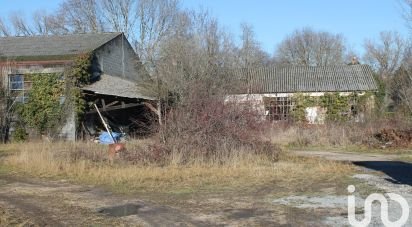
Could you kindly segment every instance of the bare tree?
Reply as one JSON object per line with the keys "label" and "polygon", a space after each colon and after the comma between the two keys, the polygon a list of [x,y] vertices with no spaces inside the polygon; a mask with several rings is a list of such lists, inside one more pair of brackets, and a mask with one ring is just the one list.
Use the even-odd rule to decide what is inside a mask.
{"label": "bare tree", "polygon": [[406,23],[407,27],[411,30],[412,30],[412,0],[404,0],[400,2],[401,7],[402,11],[402,15]]}
{"label": "bare tree", "polygon": [[384,78],[394,74],[397,69],[401,66],[404,56],[407,45],[406,41],[401,37],[399,33],[395,32],[390,32],[386,31],[380,33],[379,41],[375,41],[367,40],[364,45],[366,52],[364,58],[365,61],[375,68],[378,73]]}
{"label": "bare tree", "polygon": [[49,34],[50,30],[50,27],[49,16],[48,16],[46,11],[42,10],[38,10],[33,13],[32,18],[34,26],[34,30],[36,34],[42,35],[46,35]]}
{"label": "bare tree", "polygon": [[134,13],[136,8],[136,0],[102,0],[101,3],[102,13],[102,17],[104,18],[107,25],[105,25],[110,27],[107,29],[111,31],[124,32],[127,38],[132,38],[129,36],[133,36],[135,23],[136,23],[136,17]]}
{"label": "bare tree", "polygon": [[97,4],[96,0],[67,0],[61,4],[57,13],[52,21],[55,29],[54,30],[63,32],[66,31],[69,33],[75,33],[98,32],[103,31],[103,27],[100,13],[100,9]]}
{"label": "bare tree", "polygon": [[241,43],[242,41],[241,47],[239,51],[240,66],[248,68],[251,67],[257,67],[267,65],[269,61],[269,55],[263,51],[260,46],[255,37],[254,31],[252,26],[244,23],[240,25],[242,30],[241,39]]}
{"label": "bare tree", "polygon": [[9,28],[5,22],[3,18],[0,17],[0,36],[10,36],[11,34],[11,32]]}
{"label": "bare tree", "polygon": [[23,14],[22,13],[14,12],[12,13],[11,13],[9,18],[12,25],[15,33],[16,35],[27,36],[31,36],[35,34],[35,33],[28,23],[25,19]]}
{"label": "bare tree", "polygon": [[344,64],[344,58],[345,48],[343,36],[339,34],[335,35],[327,32],[319,32],[315,31],[310,28],[305,28],[301,30],[296,30],[279,44],[276,55],[278,62],[284,64],[302,65],[313,66],[320,66]]}
{"label": "bare tree", "polygon": [[402,108],[412,114],[412,71],[410,66],[404,66],[399,68],[394,74],[392,79],[389,84],[389,90],[388,92],[395,105],[396,109]]}
{"label": "bare tree", "polygon": [[158,58],[159,50],[162,41],[163,41],[172,33],[172,29],[176,22],[179,11],[179,2],[176,0],[140,0],[137,5],[137,11],[136,18],[137,16],[139,34],[136,43],[136,49],[147,67],[149,69],[155,66]]}
{"label": "bare tree", "polygon": [[395,108],[404,110],[408,111],[408,113],[412,114],[412,47],[408,45],[406,49],[405,47],[405,52],[400,65],[391,76],[390,78],[386,78],[387,85],[387,92],[393,103]]}
{"label": "bare tree", "polygon": [[186,11],[179,15],[179,23],[177,23],[175,33],[162,43],[158,67],[159,74],[164,82],[166,83],[169,89],[179,94],[179,97],[186,98],[195,83],[205,83],[204,85],[209,87],[212,94],[215,90],[225,84],[224,80],[229,80],[228,72],[235,67],[240,67],[237,61],[238,57],[238,49],[235,45],[231,35],[225,32],[215,18],[211,17],[207,11],[190,12]]}

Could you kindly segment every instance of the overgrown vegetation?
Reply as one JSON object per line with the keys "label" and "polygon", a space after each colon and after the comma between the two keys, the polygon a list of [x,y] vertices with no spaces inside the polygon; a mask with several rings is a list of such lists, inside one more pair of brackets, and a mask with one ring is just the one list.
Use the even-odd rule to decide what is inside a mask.
{"label": "overgrown vegetation", "polygon": [[29,101],[23,105],[19,106],[20,110],[20,114],[24,123],[26,123],[28,127],[34,128],[38,133],[48,135],[55,133],[58,126],[61,121],[62,111],[61,99],[64,91],[64,82],[61,74],[32,74],[31,76],[33,83],[29,96]]}
{"label": "overgrown vegetation", "polygon": [[65,93],[66,97],[65,107],[66,111],[74,111],[76,123],[79,124],[82,122],[86,108],[86,104],[83,93],[80,87],[89,84],[91,79],[92,63],[93,55],[89,53],[85,53],[76,57],[72,66],[65,71],[65,85],[66,90]]}
{"label": "overgrown vegetation", "polygon": [[368,150],[376,152],[397,152],[403,149],[407,149],[412,147],[411,139],[412,135],[410,129],[412,126],[412,121],[400,115],[395,117],[387,119],[381,118],[373,118],[366,121],[357,123],[353,122],[331,122],[321,125],[308,125],[286,124],[279,124],[275,127],[271,129],[270,137],[274,143],[293,149],[328,149],[348,151],[359,151]]}
{"label": "overgrown vegetation", "polygon": [[[107,164],[106,146],[90,143],[45,143],[30,143],[26,144],[12,144],[5,147],[6,150],[19,150],[12,155],[6,158],[5,163],[17,171],[35,176],[69,179],[76,182],[108,186],[115,190],[124,192],[145,191],[176,193],[184,191],[189,192],[195,192],[211,190],[216,191],[228,189],[237,190],[261,186],[271,182],[295,188],[301,188],[308,184],[314,184],[318,182],[335,182],[352,174],[354,170],[351,165],[329,161],[322,161],[315,159],[292,157],[281,155],[279,161],[275,163],[264,156],[256,155],[246,152],[239,152],[237,156],[228,157],[223,166],[219,161],[206,163],[194,163],[183,166],[171,163],[161,166],[151,164],[143,165],[133,165],[127,158],[129,154],[122,154],[113,166]],[[134,141],[128,144],[128,152],[147,157],[144,149],[149,147],[154,141],[147,140],[143,141]]]}
{"label": "overgrown vegetation", "polygon": [[10,119],[13,112],[10,112],[13,101],[9,95],[8,95],[5,87],[3,83],[3,79],[0,82],[0,141],[1,143],[5,143],[8,139],[10,125],[11,119]]}
{"label": "overgrown vegetation", "polygon": [[[16,105],[22,121],[27,128],[31,128],[40,134],[55,137],[65,122],[69,114],[74,111],[78,125],[81,121],[85,111],[86,104],[83,98],[83,94],[80,87],[90,82],[92,54],[84,54],[75,58],[73,65],[63,73],[31,74],[30,76],[33,82],[27,103]],[[21,141],[26,139],[25,133],[26,128],[20,123],[14,133],[13,138],[17,141]]]}
{"label": "overgrown vegetation", "polygon": [[12,142],[23,142],[27,140],[28,138],[28,134],[25,128],[26,127],[20,126],[16,126],[16,127],[13,133],[12,138]]}
{"label": "overgrown vegetation", "polygon": [[306,96],[300,93],[296,94],[292,97],[294,104],[291,115],[293,120],[299,123],[303,123],[307,121],[305,112],[306,108],[311,107],[320,107],[326,110],[326,120],[329,122],[347,122],[355,117],[359,113],[366,113],[370,117],[372,112],[375,108],[375,105],[377,105],[373,99],[375,92],[365,92],[361,94],[355,92],[347,95],[343,95],[338,92],[329,92],[322,96]]}
{"label": "overgrown vegetation", "polygon": [[276,161],[280,148],[264,139],[264,134],[268,128],[266,123],[252,108],[234,103],[225,103],[222,96],[207,94],[210,90],[199,84],[195,89],[172,109],[167,116],[167,123],[160,128],[161,132],[165,139],[163,145],[174,155],[180,156],[180,160],[184,163],[203,160],[205,162],[211,161],[223,163],[232,156],[243,155],[243,153],[257,155],[262,155]]}

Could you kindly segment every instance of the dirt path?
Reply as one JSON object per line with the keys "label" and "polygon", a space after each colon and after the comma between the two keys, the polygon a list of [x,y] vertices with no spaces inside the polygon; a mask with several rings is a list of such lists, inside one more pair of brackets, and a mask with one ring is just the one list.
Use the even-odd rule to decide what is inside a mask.
{"label": "dirt path", "polygon": [[6,212],[10,219],[9,223],[0,222],[1,226],[15,223],[30,223],[39,226],[88,226],[92,225],[107,226],[206,226],[208,222],[195,221],[183,214],[180,210],[166,206],[158,205],[130,197],[116,195],[99,188],[75,185],[62,181],[46,181],[37,179],[33,180],[16,177],[4,176],[0,176],[0,212]]}
{"label": "dirt path", "polygon": [[318,226],[320,216],[310,211],[283,205],[275,205],[266,196],[271,194],[275,187],[266,188],[261,192],[231,195],[218,193],[212,194],[195,195],[188,197],[160,195],[154,203],[151,199],[155,195],[142,195],[144,200],[132,195],[118,195],[97,187],[75,185],[64,181],[52,181],[37,179],[28,179],[14,176],[0,175],[0,226],[12,225],[33,226]]}

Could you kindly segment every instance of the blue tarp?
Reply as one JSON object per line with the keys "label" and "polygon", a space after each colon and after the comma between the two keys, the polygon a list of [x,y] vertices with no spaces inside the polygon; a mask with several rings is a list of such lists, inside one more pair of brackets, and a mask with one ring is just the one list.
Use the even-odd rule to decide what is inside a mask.
{"label": "blue tarp", "polygon": [[[104,144],[112,144],[114,143],[108,132],[102,132],[99,137],[99,143]],[[120,138],[122,134],[121,133],[113,132],[112,131],[112,135],[116,142],[121,140],[120,139]]]}

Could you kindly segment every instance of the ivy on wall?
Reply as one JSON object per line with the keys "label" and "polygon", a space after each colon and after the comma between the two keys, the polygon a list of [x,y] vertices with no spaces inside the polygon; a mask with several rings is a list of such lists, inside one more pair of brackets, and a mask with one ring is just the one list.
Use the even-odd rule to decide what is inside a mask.
{"label": "ivy on wall", "polygon": [[50,135],[59,131],[69,115],[74,111],[77,125],[82,120],[86,108],[86,104],[80,87],[90,83],[92,60],[92,54],[85,54],[77,57],[74,61],[73,65],[63,73],[39,74],[32,74],[33,83],[29,95],[28,103],[18,106],[20,115],[23,121],[28,126],[35,129],[38,133]]}
{"label": "ivy on wall", "polygon": [[329,93],[325,93],[324,96],[315,97],[313,96],[306,96],[300,93],[293,95],[294,108],[291,113],[293,120],[297,122],[306,122],[306,115],[305,110],[309,107],[314,107],[318,106],[322,108],[326,109],[326,120],[328,121],[341,122],[350,120],[354,113],[365,112],[368,108],[369,102],[374,95],[374,92],[366,92],[361,95],[355,92],[347,96],[340,95],[340,92],[333,92]]}
{"label": "ivy on wall", "polygon": [[65,105],[68,110],[67,113],[71,109],[75,111],[76,121],[77,126],[82,120],[86,109],[86,104],[83,93],[80,87],[86,85],[90,83],[92,63],[93,55],[89,53],[78,56],[74,61],[74,64],[65,72],[66,94],[67,99]]}
{"label": "ivy on wall", "polygon": [[29,101],[25,104],[20,106],[20,114],[23,120],[28,126],[33,128],[41,134],[50,134],[57,126],[59,124],[62,111],[62,107],[60,102],[64,89],[64,83],[62,79],[62,75],[53,73],[54,74],[31,74],[33,82],[29,97]]}

